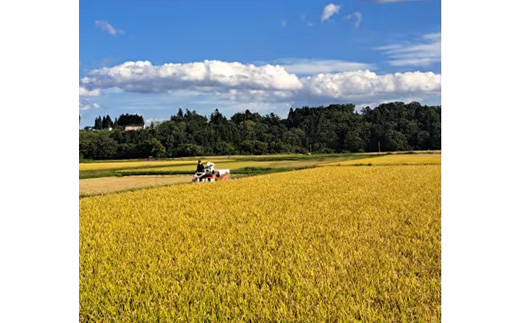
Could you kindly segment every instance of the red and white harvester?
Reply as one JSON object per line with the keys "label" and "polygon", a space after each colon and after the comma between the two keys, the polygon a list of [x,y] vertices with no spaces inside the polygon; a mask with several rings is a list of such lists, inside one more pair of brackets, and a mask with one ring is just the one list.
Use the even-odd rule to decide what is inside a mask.
{"label": "red and white harvester", "polygon": [[230,179],[230,169],[214,169],[214,163],[208,161],[205,166],[203,172],[195,172],[192,181],[193,183],[204,182],[225,181]]}

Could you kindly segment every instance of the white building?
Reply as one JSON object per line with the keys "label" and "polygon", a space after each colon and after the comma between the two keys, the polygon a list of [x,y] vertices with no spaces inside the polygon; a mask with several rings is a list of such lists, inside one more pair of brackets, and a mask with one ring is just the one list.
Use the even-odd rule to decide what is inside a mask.
{"label": "white building", "polygon": [[144,128],[143,126],[131,125],[127,125],[124,127],[124,131],[131,131],[140,130]]}

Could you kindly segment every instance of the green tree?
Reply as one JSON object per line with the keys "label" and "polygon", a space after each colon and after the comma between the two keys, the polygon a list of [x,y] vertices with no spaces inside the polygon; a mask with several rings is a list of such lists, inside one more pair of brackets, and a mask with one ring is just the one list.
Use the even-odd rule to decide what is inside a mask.
{"label": "green tree", "polygon": [[143,143],[142,150],[146,155],[161,158],[166,156],[166,150],[165,148],[159,140],[155,138],[154,138],[147,140]]}
{"label": "green tree", "polygon": [[174,156],[178,157],[199,156],[204,155],[205,151],[203,147],[198,145],[192,144],[183,144],[179,146],[174,150]]}
{"label": "green tree", "polygon": [[94,129],[100,130],[103,129],[103,125],[101,116],[100,116],[95,119]]}
{"label": "green tree", "polygon": [[113,128],[114,124],[109,115],[103,117],[102,122],[102,129],[106,129]]}
{"label": "green tree", "polygon": [[[229,120],[216,109],[208,118],[193,111],[181,109],[167,121],[158,124],[154,123],[152,127],[138,131],[121,131],[125,125],[144,125],[143,116],[135,114],[121,114],[113,123],[109,115],[96,117],[94,124],[95,132],[80,131],[79,152],[86,158],[102,159],[107,158],[142,158],[150,155],[160,157],[194,156],[208,154],[257,154],[293,152],[304,153],[308,152],[377,151],[441,149],[441,106],[424,106],[417,102],[406,103],[400,102],[383,103],[375,108],[365,107],[357,113],[353,104],[335,104],[324,107],[313,107],[291,108],[285,120],[273,113],[262,115],[248,111],[235,113]],[[101,130],[112,127],[115,130],[110,132]]]}
{"label": "green tree", "polygon": [[93,141],[93,148],[92,157],[96,159],[110,159],[116,157],[117,151],[117,142],[111,138],[103,135],[104,136],[100,136]]}
{"label": "green tree", "polygon": [[214,151],[217,155],[233,155],[237,153],[236,149],[235,149],[234,145],[228,142],[222,141],[220,141],[215,144]]}

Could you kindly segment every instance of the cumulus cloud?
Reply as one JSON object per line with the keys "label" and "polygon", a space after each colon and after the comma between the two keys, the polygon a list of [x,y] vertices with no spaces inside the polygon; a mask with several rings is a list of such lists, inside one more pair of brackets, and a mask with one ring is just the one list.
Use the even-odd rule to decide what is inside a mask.
{"label": "cumulus cloud", "polygon": [[284,67],[287,72],[303,75],[308,75],[322,73],[341,72],[359,70],[371,69],[373,65],[364,63],[338,60],[314,59],[302,59],[291,58],[287,59],[283,59],[275,61]]}
{"label": "cumulus cloud", "polygon": [[87,100],[84,100],[80,99],[79,104],[79,110],[84,111],[86,111],[100,108],[100,104],[99,104],[95,102],[91,102]]}
{"label": "cumulus cloud", "polygon": [[348,72],[320,74],[303,78],[302,81],[311,96],[315,97],[340,99],[355,102],[359,102],[365,100],[391,100],[409,96],[434,96],[440,94],[441,84],[441,76],[430,72],[410,72],[379,75],[368,70]]}
{"label": "cumulus cloud", "polygon": [[401,42],[385,46],[377,47],[376,49],[381,51],[389,57],[389,64],[393,66],[427,66],[441,61],[441,32],[438,33],[433,33],[424,35],[417,39],[411,42]]}
{"label": "cumulus cloud", "polygon": [[[440,96],[441,76],[430,72],[413,72],[389,74],[377,74],[367,69],[361,70],[340,71],[341,67],[348,68],[360,63],[354,63],[330,60],[323,63],[323,73],[315,74],[311,67],[312,61],[296,60],[284,67],[279,65],[246,65],[235,62],[209,61],[179,64],[153,65],[147,61],[127,62],[117,66],[94,70],[81,80],[80,88],[84,88],[85,93],[92,93],[100,90],[119,89],[125,92],[150,93],[179,93],[188,91],[202,95],[213,95],[215,100],[222,100],[242,102],[282,102],[293,103],[305,101],[322,102],[366,102],[400,100],[411,97],[416,98]],[[299,77],[295,73],[307,72],[312,75]]]}
{"label": "cumulus cloud", "polygon": [[150,126],[152,122],[156,126],[161,123],[168,120],[169,119],[159,118],[149,118],[145,120],[145,124],[146,126]]}
{"label": "cumulus cloud", "polygon": [[360,25],[362,21],[362,14],[359,12],[357,11],[352,13],[345,16],[346,21],[347,20],[351,20],[354,21],[354,24],[357,29]]}
{"label": "cumulus cloud", "polygon": [[85,87],[81,86],[79,88],[79,96],[91,97],[94,96],[99,96],[100,93],[99,89],[97,89],[87,90]]}
{"label": "cumulus cloud", "polygon": [[106,21],[102,20],[96,20],[95,23],[96,27],[107,32],[112,35],[115,35],[123,33],[123,30],[114,28],[111,24]]}
{"label": "cumulus cloud", "polygon": [[323,8],[323,11],[321,17],[321,21],[323,22],[329,20],[334,14],[338,13],[340,9],[340,5],[336,5],[332,3],[328,4]]}
{"label": "cumulus cloud", "polygon": [[206,61],[181,64],[175,64],[171,63],[158,66],[154,66],[148,61],[127,62],[111,68],[104,68],[92,71],[81,80],[81,85],[88,89],[117,87],[125,91],[146,93],[155,92],[166,92],[179,89],[186,89],[209,90],[213,89],[223,91],[232,89],[249,90],[291,91],[300,89],[303,85],[297,76],[289,73],[281,66],[266,65],[262,66],[246,65],[236,62],[225,62],[213,60],[204,60]]}

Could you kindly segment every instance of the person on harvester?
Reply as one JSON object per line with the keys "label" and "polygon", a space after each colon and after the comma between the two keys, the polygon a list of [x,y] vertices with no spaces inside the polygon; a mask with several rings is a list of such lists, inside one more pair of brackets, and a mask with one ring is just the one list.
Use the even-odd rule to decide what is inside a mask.
{"label": "person on harvester", "polygon": [[197,169],[196,172],[199,173],[203,173],[204,171],[204,167],[202,163],[201,164],[201,160],[199,160],[197,165]]}

